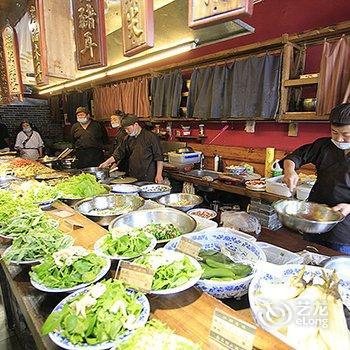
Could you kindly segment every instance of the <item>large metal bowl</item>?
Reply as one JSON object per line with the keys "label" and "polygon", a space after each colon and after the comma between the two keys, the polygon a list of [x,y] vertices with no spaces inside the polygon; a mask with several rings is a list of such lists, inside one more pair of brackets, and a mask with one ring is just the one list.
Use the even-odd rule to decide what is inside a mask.
{"label": "large metal bowl", "polygon": [[142,197],[148,199],[153,199],[158,198],[165,195],[170,194],[171,190],[171,187],[166,185],[158,184],[147,184],[149,185],[144,185],[140,187],[140,192],[139,192]]}
{"label": "large metal bowl", "polygon": [[82,169],[83,174],[84,173],[88,173],[94,175],[95,175],[96,179],[99,180],[105,180],[109,178],[109,169],[105,168],[97,167],[89,167]]}
{"label": "large metal bowl", "polygon": [[[102,226],[108,226],[112,220],[118,216],[126,213],[131,211],[139,209],[144,203],[144,199],[138,196],[108,194],[110,195],[103,195],[90,198],[79,201],[74,207],[75,210],[89,218]],[[91,211],[96,210],[100,210],[113,209],[116,208],[120,208],[120,212],[112,215],[90,214]]]}
{"label": "large metal bowl", "polygon": [[158,209],[142,210],[122,215],[111,222],[109,226],[109,230],[118,227],[126,225],[135,228],[141,228],[153,223],[162,224],[173,224],[183,234],[192,232],[196,227],[196,220],[187,214],[175,209],[167,208],[160,208]]}
{"label": "large metal bowl", "polygon": [[330,231],[336,224],[342,221],[344,217],[340,212],[336,212],[326,205],[296,200],[286,199],[288,200],[280,200],[272,204],[277,214],[279,219],[282,223],[285,226],[303,233],[320,234]]}
{"label": "large metal bowl", "polygon": [[[202,203],[203,202],[203,198],[199,196],[191,194],[183,193],[172,193],[174,194],[169,194],[161,197],[157,200],[160,204],[174,208],[185,212],[189,210]],[[187,203],[182,205],[178,203],[181,201],[183,201]]]}

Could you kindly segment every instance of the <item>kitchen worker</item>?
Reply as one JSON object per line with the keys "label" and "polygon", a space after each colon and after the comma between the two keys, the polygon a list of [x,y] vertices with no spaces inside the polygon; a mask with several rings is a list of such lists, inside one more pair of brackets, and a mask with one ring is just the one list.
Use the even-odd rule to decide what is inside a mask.
{"label": "kitchen worker", "polygon": [[77,168],[96,167],[104,160],[104,154],[103,152],[104,146],[107,142],[107,134],[105,128],[99,123],[91,119],[89,110],[85,107],[77,107],[76,114],[77,122],[72,126],[71,133],[72,142],[74,143],[77,160],[76,165]]}
{"label": "kitchen worker", "polygon": [[33,130],[33,126],[29,122],[28,120],[23,120],[20,125],[21,130],[17,135],[15,145],[15,149],[19,151],[21,157],[26,159],[37,160],[38,158],[43,156],[43,150],[44,144],[42,138],[38,132]]}
{"label": "kitchen worker", "polygon": [[336,106],[331,112],[330,117],[331,137],[320,138],[309,144],[302,146],[286,157],[282,160],[285,175],[284,176],[284,181],[293,192],[298,182],[298,176],[295,170],[307,163],[311,163],[316,166],[317,174],[317,179],[308,199],[311,202],[321,203],[332,207],[334,211],[339,211],[345,216],[344,220],[336,225],[330,232],[319,235],[306,235],[307,239],[329,247],[339,251],[343,253],[350,254],[350,152],[350,102]]}
{"label": "kitchen worker", "polygon": [[163,180],[162,174],[163,166],[163,157],[159,139],[158,136],[140,126],[137,117],[128,113],[126,116],[122,118],[121,124],[128,136],[122,146],[115,151],[111,157],[101,164],[102,167],[110,167],[114,162],[118,165],[121,160],[127,158],[129,163],[128,170],[128,175],[136,178],[140,181],[148,181],[157,183],[161,183]]}

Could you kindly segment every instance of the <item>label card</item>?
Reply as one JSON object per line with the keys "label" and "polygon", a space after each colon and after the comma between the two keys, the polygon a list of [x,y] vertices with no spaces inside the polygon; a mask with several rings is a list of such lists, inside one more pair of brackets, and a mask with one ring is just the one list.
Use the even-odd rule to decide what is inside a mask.
{"label": "label card", "polygon": [[215,343],[218,347],[222,349],[237,350],[249,350],[253,349],[256,327],[229,314],[215,308],[210,331],[210,340]]}
{"label": "label card", "polygon": [[180,252],[190,256],[196,259],[198,258],[198,255],[202,247],[202,245],[201,244],[190,239],[186,237],[181,237],[180,240],[177,245],[176,250]]}
{"label": "label card", "polygon": [[69,219],[69,218],[64,220],[65,225],[66,225],[72,230],[74,230],[79,229],[84,227],[84,225],[80,223],[80,222],[73,219]]}
{"label": "label card", "polygon": [[57,216],[61,218],[65,218],[75,215],[75,213],[70,212],[66,210],[55,210],[50,213],[55,214],[53,215]]}
{"label": "label card", "polygon": [[136,264],[128,262],[121,260],[118,265],[117,272],[116,270],[115,278],[124,281],[128,285],[143,292],[148,292],[152,289],[152,285],[154,273],[152,269]]}

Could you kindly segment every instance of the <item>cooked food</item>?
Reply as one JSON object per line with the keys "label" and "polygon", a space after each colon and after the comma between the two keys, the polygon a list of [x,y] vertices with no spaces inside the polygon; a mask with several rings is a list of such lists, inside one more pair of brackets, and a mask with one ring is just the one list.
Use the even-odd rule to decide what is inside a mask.
{"label": "cooked food", "polygon": [[207,210],[194,209],[190,211],[191,216],[192,215],[194,215],[207,219],[211,219],[215,217],[216,215],[215,211]]}
{"label": "cooked food", "polygon": [[43,165],[35,161],[26,159],[18,158],[14,158],[16,159],[11,160],[0,165],[0,175],[4,175],[13,173],[16,177],[23,178],[29,178],[33,177],[38,174],[52,173],[56,171]]}
{"label": "cooked food", "polygon": [[174,206],[185,206],[190,205],[192,204],[190,200],[186,199],[181,199],[183,200],[179,200],[174,202],[169,203],[169,205]]}

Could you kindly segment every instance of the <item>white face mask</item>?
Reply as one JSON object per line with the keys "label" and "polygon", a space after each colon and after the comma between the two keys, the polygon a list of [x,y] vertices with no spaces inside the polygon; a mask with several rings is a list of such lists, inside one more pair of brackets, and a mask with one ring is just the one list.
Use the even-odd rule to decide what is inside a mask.
{"label": "white face mask", "polygon": [[339,142],[332,139],[331,140],[334,144],[337,147],[342,150],[345,150],[350,149],[350,143],[344,142]]}
{"label": "white face mask", "polygon": [[26,127],[28,128],[23,128],[23,131],[26,133],[30,133],[32,130],[32,128],[30,127]]}
{"label": "white face mask", "polygon": [[80,124],[87,124],[88,122],[88,118],[79,118],[77,119]]}
{"label": "white face mask", "polygon": [[116,123],[111,123],[112,128],[119,128],[120,126],[120,124]]}

